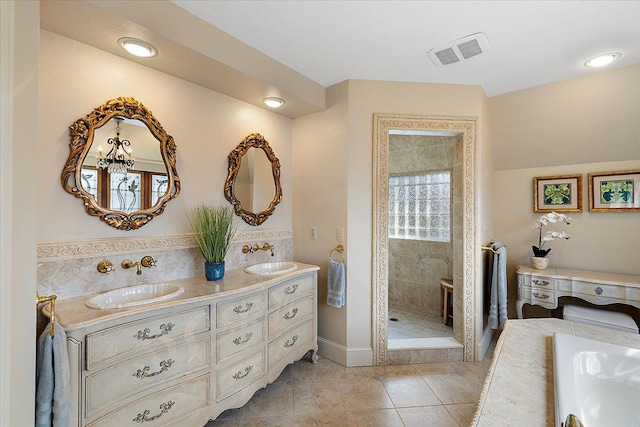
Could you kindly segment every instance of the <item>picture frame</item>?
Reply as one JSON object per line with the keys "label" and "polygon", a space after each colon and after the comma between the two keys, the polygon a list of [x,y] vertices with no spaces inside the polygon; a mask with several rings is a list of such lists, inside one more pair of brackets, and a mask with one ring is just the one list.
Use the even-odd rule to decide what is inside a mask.
{"label": "picture frame", "polygon": [[640,170],[625,170],[621,171],[589,173],[588,176],[589,200],[589,212],[609,212],[640,211]]}
{"label": "picture frame", "polygon": [[562,213],[577,213],[582,212],[582,174],[575,175],[565,175],[533,177],[534,212],[543,213],[555,212]]}

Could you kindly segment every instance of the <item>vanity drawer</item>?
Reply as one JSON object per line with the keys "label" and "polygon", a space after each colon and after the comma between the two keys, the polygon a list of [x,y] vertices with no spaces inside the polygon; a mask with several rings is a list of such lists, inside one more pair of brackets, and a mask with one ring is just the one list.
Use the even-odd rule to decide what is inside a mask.
{"label": "vanity drawer", "polygon": [[217,327],[223,327],[231,324],[245,321],[255,319],[263,315],[266,304],[265,291],[256,292],[237,298],[217,303],[216,318],[216,323]]}
{"label": "vanity drawer", "polygon": [[315,299],[313,296],[309,296],[289,304],[273,312],[269,316],[269,339],[271,340],[297,324],[306,317],[315,313]]}
{"label": "vanity drawer", "polygon": [[626,291],[624,286],[618,286],[594,283],[578,281],[572,281],[572,290],[573,294],[583,294],[594,297],[625,299],[626,295]]}
{"label": "vanity drawer", "polygon": [[523,295],[519,295],[519,298],[525,300],[523,302],[538,305],[550,309],[556,308],[556,300],[554,292],[542,289],[530,288],[522,288]]}
{"label": "vanity drawer", "polygon": [[151,426],[161,426],[208,405],[210,398],[210,375],[207,374],[197,378],[157,392],[142,398],[106,415],[91,423],[86,427],[135,426],[149,421]]}
{"label": "vanity drawer", "polygon": [[269,289],[269,310],[281,307],[297,299],[315,292],[315,275],[311,275],[287,281]]}
{"label": "vanity drawer", "polygon": [[260,348],[259,350],[221,369],[216,372],[216,401],[218,402],[224,399],[248,386],[263,376],[265,372],[265,355],[264,348]]}
{"label": "vanity drawer", "polygon": [[523,276],[523,285],[537,288],[554,290],[557,279],[548,277],[535,275],[536,276]]}
{"label": "vanity drawer", "polygon": [[141,391],[147,388],[205,368],[210,365],[211,343],[210,336],[202,339],[153,352],[127,361],[112,367],[87,375],[85,379],[86,395],[85,416],[90,417],[98,410],[114,402],[119,402],[133,394]]}
{"label": "vanity drawer", "polygon": [[90,370],[101,364],[126,353],[137,350],[147,348],[156,344],[165,342],[188,335],[192,335],[210,330],[209,305],[180,313],[164,315],[121,325],[86,335],[86,369]]}
{"label": "vanity drawer", "polygon": [[265,335],[265,318],[261,319],[234,329],[224,332],[216,334],[217,361],[219,362],[241,351],[263,342]]}
{"label": "vanity drawer", "polygon": [[[269,344],[269,360],[270,366],[274,366],[288,355],[298,355],[297,349],[302,348],[310,342],[314,342],[315,334],[315,321],[312,319],[296,327],[292,330],[284,334]],[[298,359],[292,356],[291,358],[291,362]]]}

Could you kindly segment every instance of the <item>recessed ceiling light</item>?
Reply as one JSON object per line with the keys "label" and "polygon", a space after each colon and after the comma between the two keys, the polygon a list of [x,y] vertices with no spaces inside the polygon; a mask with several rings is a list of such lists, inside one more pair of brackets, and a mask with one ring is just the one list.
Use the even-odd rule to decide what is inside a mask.
{"label": "recessed ceiling light", "polygon": [[157,49],[154,46],[147,42],[136,38],[125,37],[118,40],[118,42],[125,50],[133,55],[140,57],[155,57],[158,53]]}
{"label": "recessed ceiling light", "polygon": [[267,97],[263,99],[263,103],[268,106],[272,108],[278,108],[285,104],[285,100],[281,98],[277,97]]}
{"label": "recessed ceiling light", "polygon": [[584,65],[588,67],[600,67],[605,66],[609,64],[621,56],[621,53],[617,52],[613,52],[601,55],[600,55],[591,59],[587,61]]}

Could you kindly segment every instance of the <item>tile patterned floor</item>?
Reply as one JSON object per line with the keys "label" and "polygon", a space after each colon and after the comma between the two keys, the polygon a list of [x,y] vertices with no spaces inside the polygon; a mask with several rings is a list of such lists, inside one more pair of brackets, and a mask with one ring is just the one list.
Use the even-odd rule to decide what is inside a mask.
{"label": "tile patterned floor", "polygon": [[390,303],[388,309],[388,317],[398,319],[397,321],[388,320],[388,339],[395,339],[420,338],[430,338],[449,337],[453,336],[453,328],[444,324],[439,312],[431,312],[423,310],[416,310],[400,305],[395,305]]}
{"label": "tile patterned floor", "polygon": [[470,425],[478,403],[484,381],[491,363],[492,346],[483,362],[460,362],[347,368],[323,358],[315,365],[304,359],[288,366],[277,381],[258,391],[244,407],[225,411],[215,420],[210,421],[205,427],[237,426],[274,427],[278,426],[393,427],[461,427]]}

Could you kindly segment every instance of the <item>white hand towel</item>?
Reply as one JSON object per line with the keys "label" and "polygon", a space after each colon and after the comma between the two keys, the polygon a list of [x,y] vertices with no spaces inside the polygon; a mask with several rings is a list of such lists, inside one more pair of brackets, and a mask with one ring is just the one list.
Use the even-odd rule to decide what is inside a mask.
{"label": "white hand towel", "polygon": [[336,308],[340,308],[344,305],[345,301],[346,282],[345,267],[344,263],[331,260],[329,260],[327,286],[327,304]]}
{"label": "white hand towel", "polygon": [[54,336],[51,338],[49,325],[45,328],[38,341],[36,375],[36,400],[35,427],[68,427],[73,410],[71,398],[70,373],[65,330],[56,322],[54,328]]}

